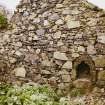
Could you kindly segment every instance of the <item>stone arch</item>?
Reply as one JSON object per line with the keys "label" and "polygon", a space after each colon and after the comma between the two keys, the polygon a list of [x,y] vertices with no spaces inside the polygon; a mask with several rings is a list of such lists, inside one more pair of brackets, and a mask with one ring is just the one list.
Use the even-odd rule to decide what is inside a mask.
{"label": "stone arch", "polygon": [[74,60],[73,63],[72,76],[72,77],[74,80],[82,78],[86,78],[91,80],[94,81],[96,79],[95,66],[94,62],[90,56],[86,54],[82,55]]}
{"label": "stone arch", "polygon": [[85,61],[81,61],[81,63],[77,65],[76,70],[76,78],[89,78],[90,74],[90,67]]}

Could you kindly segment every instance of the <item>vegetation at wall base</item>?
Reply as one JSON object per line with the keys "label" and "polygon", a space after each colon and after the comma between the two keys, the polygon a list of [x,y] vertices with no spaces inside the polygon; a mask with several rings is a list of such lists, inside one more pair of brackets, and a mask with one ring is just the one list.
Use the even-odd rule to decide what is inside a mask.
{"label": "vegetation at wall base", "polygon": [[21,87],[15,86],[5,85],[1,85],[0,88],[0,105],[69,105],[69,101],[65,98],[62,98],[58,97],[58,95],[49,87],[45,85],[41,86],[42,85],[36,85],[32,86],[28,85],[24,85]]}
{"label": "vegetation at wall base", "polygon": [[8,21],[5,15],[1,14],[0,15],[0,29],[4,29],[8,27]]}

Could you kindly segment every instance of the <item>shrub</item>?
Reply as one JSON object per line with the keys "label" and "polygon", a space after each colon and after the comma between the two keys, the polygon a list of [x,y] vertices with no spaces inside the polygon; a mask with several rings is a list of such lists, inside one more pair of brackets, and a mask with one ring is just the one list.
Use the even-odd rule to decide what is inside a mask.
{"label": "shrub", "polygon": [[6,27],[7,29],[8,23],[7,19],[5,15],[0,14],[0,29],[5,29]]}

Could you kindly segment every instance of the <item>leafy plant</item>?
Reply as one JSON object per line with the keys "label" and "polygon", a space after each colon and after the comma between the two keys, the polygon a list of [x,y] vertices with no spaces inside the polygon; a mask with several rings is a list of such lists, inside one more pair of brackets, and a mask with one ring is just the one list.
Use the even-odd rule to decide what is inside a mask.
{"label": "leafy plant", "polygon": [[[84,96],[81,96],[81,94],[83,95],[85,91],[80,89],[74,89],[70,92],[72,92],[72,96],[76,96],[78,97],[73,97],[73,98],[70,96],[60,97],[56,94],[54,90],[49,87],[45,85],[37,85],[39,84],[32,85],[26,84],[20,87],[19,86],[15,86],[3,84],[1,84],[0,87],[0,105],[85,105],[86,101],[84,101]],[[91,105],[105,105],[104,101],[103,103],[103,98],[98,100],[96,99],[98,98],[94,99],[94,98],[90,96],[92,100],[90,100]]]}
{"label": "leafy plant", "polygon": [[0,29],[2,29],[7,28],[8,24],[8,22],[6,16],[5,16],[1,14],[0,15]]}
{"label": "leafy plant", "polygon": [[63,104],[59,101],[60,99],[54,91],[49,87],[44,85],[45,86],[37,85],[33,86],[27,85],[25,85],[21,87],[16,87],[15,85],[15,87],[8,85],[1,85],[0,88],[0,105],[70,105],[66,103],[70,103],[66,100],[64,100]]}

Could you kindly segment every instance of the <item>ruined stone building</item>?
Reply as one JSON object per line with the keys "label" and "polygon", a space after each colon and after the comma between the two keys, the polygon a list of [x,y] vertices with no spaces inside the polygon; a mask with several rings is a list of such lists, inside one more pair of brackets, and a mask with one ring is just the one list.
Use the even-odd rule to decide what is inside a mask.
{"label": "ruined stone building", "polygon": [[7,61],[9,71],[8,72],[5,77],[3,73],[2,75],[9,81],[19,84],[23,82],[33,82],[41,84],[49,84],[52,86],[62,90],[69,90],[69,89],[73,82],[79,79],[84,79],[89,80],[94,84],[101,86],[105,86],[105,12],[92,5],[88,4],[85,0],[22,0],[18,6],[11,20],[13,24],[13,28],[4,32],[0,32],[0,51],[1,57]]}

